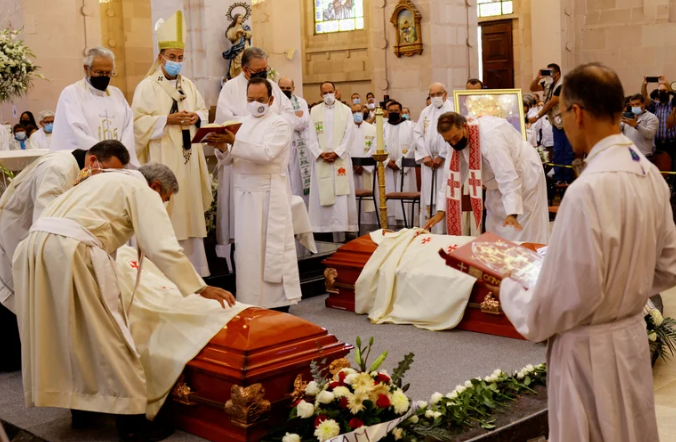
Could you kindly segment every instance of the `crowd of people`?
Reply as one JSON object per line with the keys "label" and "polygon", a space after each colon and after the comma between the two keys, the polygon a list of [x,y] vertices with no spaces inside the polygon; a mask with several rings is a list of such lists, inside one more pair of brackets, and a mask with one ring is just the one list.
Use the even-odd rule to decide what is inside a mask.
{"label": "crowd of people", "polygon": [[[537,341],[553,339],[550,355],[550,424],[554,441],[566,440],[574,427],[582,440],[634,440],[656,440],[646,340],[631,338],[641,334],[640,314],[648,296],[676,284],[676,237],[666,185],[648,159],[657,149],[673,155],[676,142],[676,107],[663,77],[655,95],[647,96],[646,80],[641,93],[626,98],[615,72],[597,63],[578,67],[564,78],[558,65],[552,64],[538,73],[522,106],[531,136],[527,142],[509,121],[496,117],[468,118],[457,112],[444,83],[431,83],[425,107],[415,122],[405,105],[389,97],[381,104],[384,113],[383,138],[388,156],[385,181],[389,193],[418,191],[414,167],[420,167],[420,211],[411,223],[437,234],[463,235],[463,212],[469,212],[470,223],[510,240],[550,244],[538,285],[527,292],[507,277],[501,302],[505,311],[522,335]],[[90,49],[84,62],[84,78],[64,89],[54,112],[24,113],[13,130],[8,149],[42,148],[51,150],[20,173],[0,198],[0,302],[17,316],[24,370],[23,379],[27,405],[71,408],[74,427],[86,426],[92,412],[117,414],[121,441],[162,440],[166,430],[146,423],[145,377],[129,327],[111,255],[125,243],[136,243],[140,261],[148,257],[185,296],[196,294],[225,306],[236,303],[232,294],[203,282],[209,272],[204,241],[207,234],[204,213],[211,207],[213,195],[202,143],[193,143],[197,130],[210,122],[201,92],[181,72],[185,57],[185,24],[180,11],[156,28],[159,53],[128,105],[120,90],[108,84],[115,71],[115,55],[106,48]],[[209,134],[203,142],[215,149],[218,182],[217,253],[226,256],[234,242],[237,273],[237,302],[284,311],[301,300],[291,206],[295,197],[304,200],[313,232],[333,235],[337,241],[360,230],[356,191],[373,189],[374,167],[363,162],[377,150],[376,95],[352,95],[348,106],[331,80],[318,85],[322,100],[311,105],[297,95],[291,78],[270,81],[266,52],[252,46],[243,52],[241,74],[225,83],[219,95],[215,123],[240,122],[238,129]],[[535,146],[552,147],[554,164],[570,165],[576,156],[586,157],[587,171],[566,197],[550,242],[546,177]],[[614,421],[619,417],[642,416],[634,428],[635,438],[609,431],[627,427]],[[399,226],[406,218],[406,207],[390,200],[388,223]],[[569,167],[554,168],[554,181],[567,185],[575,179]],[[362,219],[375,220],[376,196],[361,207]],[[616,377],[589,380],[592,362]],[[469,79],[466,89],[484,89],[481,80]],[[637,379],[646,384],[635,390],[621,386]],[[461,204],[464,184],[472,207]],[[578,344],[578,335],[600,344]],[[580,363],[563,364],[571,356]],[[645,278],[631,277],[644,270]]]}

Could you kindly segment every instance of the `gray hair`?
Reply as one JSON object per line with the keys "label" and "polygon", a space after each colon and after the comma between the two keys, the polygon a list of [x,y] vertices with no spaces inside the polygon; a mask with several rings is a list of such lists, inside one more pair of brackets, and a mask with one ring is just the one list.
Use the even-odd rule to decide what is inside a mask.
{"label": "gray hair", "polygon": [[160,183],[162,193],[166,194],[171,193],[175,194],[179,192],[179,185],[175,175],[168,167],[162,164],[152,162],[141,166],[138,170],[145,178],[149,185],[150,185],[156,181]]}
{"label": "gray hair", "polygon": [[40,112],[38,116],[38,122],[40,122],[44,120],[45,118],[50,117],[54,117],[55,115],[55,113],[53,111],[49,110],[44,110]]}
{"label": "gray hair", "polygon": [[536,99],[535,98],[532,94],[524,94],[523,96],[523,100],[528,103],[529,106],[532,107],[536,105],[537,103]]}
{"label": "gray hair", "polygon": [[247,67],[253,59],[260,59],[267,60],[268,56],[264,50],[260,48],[256,47],[250,47],[243,52],[241,64]]}
{"label": "gray hair", "polygon": [[428,94],[429,92],[433,86],[438,85],[442,87],[445,93],[447,90],[446,86],[442,83],[438,82],[434,82],[436,83],[431,84],[429,88],[428,89]]}
{"label": "gray hair", "polygon": [[93,63],[96,58],[103,58],[111,60],[113,62],[113,66],[115,66],[115,56],[113,52],[109,49],[104,47],[94,47],[96,48],[89,49],[86,56],[83,61],[84,65],[91,69]]}

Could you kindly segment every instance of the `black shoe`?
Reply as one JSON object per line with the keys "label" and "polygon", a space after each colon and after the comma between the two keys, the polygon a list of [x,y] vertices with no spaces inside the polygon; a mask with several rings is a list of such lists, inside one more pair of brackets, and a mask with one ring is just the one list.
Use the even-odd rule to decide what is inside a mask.
{"label": "black shoe", "polygon": [[174,433],[174,428],[155,422],[151,422],[146,420],[144,415],[131,415],[129,416],[118,416],[117,421],[118,436],[120,442],[155,442],[164,440]]}
{"label": "black shoe", "polygon": [[97,417],[101,414],[94,412],[78,410],[71,410],[72,418],[71,427],[76,430],[80,430],[90,428],[95,424]]}

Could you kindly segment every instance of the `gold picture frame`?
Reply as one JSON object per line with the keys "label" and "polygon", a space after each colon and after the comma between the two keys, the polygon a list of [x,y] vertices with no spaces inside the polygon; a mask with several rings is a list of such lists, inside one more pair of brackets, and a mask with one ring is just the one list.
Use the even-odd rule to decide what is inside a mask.
{"label": "gold picture frame", "polygon": [[421,22],[422,16],[411,0],[400,0],[394,10],[390,20],[395,29],[396,43],[394,47],[394,52],[397,57],[419,55],[423,53],[423,48]]}
{"label": "gold picture frame", "polygon": [[526,140],[526,126],[523,107],[522,89],[482,89],[480,90],[458,90],[454,91],[454,103],[456,112],[466,117],[473,118],[477,118],[483,116],[495,116],[506,119],[511,124],[520,132],[524,140]]}

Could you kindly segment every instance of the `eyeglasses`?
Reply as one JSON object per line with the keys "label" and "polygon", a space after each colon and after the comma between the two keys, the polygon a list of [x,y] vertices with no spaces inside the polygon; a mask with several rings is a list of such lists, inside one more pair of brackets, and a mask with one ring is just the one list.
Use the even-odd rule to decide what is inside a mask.
{"label": "eyeglasses", "polygon": [[251,75],[254,75],[258,74],[263,73],[269,74],[270,71],[269,68],[264,69],[259,71],[254,71],[250,68],[245,66],[249,71]]}
{"label": "eyeglasses", "polygon": [[91,71],[91,76],[96,77],[112,77],[116,76],[116,72],[105,71],[101,71],[95,70],[96,71]]}
{"label": "eyeglasses", "polygon": [[434,93],[430,94],[430,97],[443,97],[443,95],[447,92],[437,92],[439,93]]}

